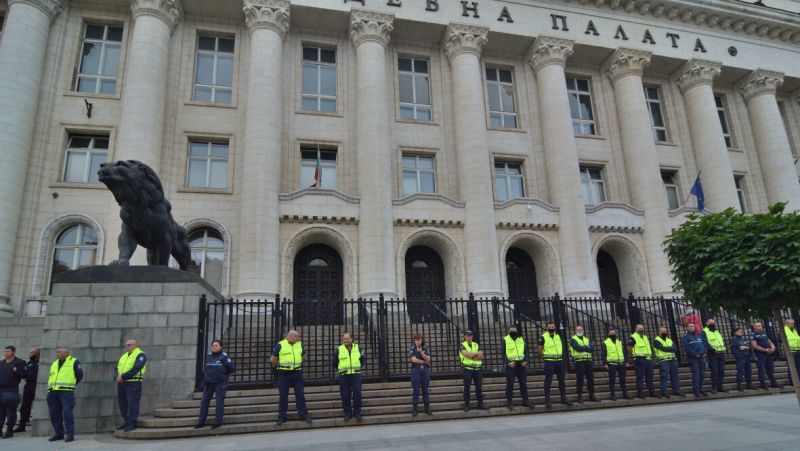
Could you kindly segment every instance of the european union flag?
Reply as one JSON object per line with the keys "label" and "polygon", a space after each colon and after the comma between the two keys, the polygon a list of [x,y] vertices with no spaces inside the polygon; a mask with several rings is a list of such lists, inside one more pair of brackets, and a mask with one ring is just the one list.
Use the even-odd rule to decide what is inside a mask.
{"label": "european union flag", "polygon": [[697,209],[702,212],[704,209],[704,196],[701,181],[700,174],[699,172],[695,182],[691,189],[690,194],[696,196],[697,200]]}

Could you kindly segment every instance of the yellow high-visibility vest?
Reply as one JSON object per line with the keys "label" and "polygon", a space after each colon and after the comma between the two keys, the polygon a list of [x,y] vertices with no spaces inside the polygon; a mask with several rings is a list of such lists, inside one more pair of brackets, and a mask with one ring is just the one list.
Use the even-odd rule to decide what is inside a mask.
{"label": "yellow high-visibility vest", "polygon": [[[463,368],[471,370],[476,370],[482,368],[482,360],[475,360],[471,358],[464,356],[459,349],[459,355],[461,364]],[[469,352],[475,353],[479,351],[479,347],[478,343],[474,342],[470,343],[465,340],[461,345]]]}
{"label": "yellow high-visibility vest", "polygon": [[563,343],[558,333],[556,333],[551,337],[548,331],[544,333],[543,359],[547,361],[557,361],[563,359]]}
{"label": "yellow high-visibility vest", "polygon": [[796,328],[792,330],[787,326],[783,326],[787,337],[787,341],[791,352],[800,352],[800,335]]}
{"label": "yellow high-visibility vest", "polygon": [[290,371],[302,369],[302,355],[303,351],[302,342],[298,341],[293,345],[289,343],[286,338],[279,343],[281,347],[278,358],[279,358],[278,367],[279,370]]}
{"label": "yellow high-visibility vest", "polygon": [[624,364],[625,360],[624,348],[623,347],[622,340],[618,339],[615,341],[613,341],[609,338],[605,338],[607,339],[603,342],[606,350],[606,363],[613,365],[619,365]]}
{"label": "yellow high-visibility vest", "polygon": [[[121,376],[123,374],[129,371],[133,368],[138,357],[142,352],[138,347],[129,353],[127,352],[123,353],[118,362],[117,369],[117,374]],[[147,364],[145,364],[139,372],[132,378],[125,380],[125,382],[143,381],[147,368]]]}
{"label": "yellow high-visibility vest", "polygon": [[634,341],[633,351],[634,357],[643,357],[646,359],[652,359],[652,350],[648,337],[643,335],[641,336],[637,333],[635,333],[631,336]]}
{"label": "yellow high-visibility vest", "polygon": [[338,363],[338,371],[340,375],[359,374],[361,370],[361,353],[358,344],[352,343],[350,351],[344,344],[339,346]]}
{"label": "yellow high-visibility vest", "polygon": [[525,352],[525,342],[524,338],[520,336],[513,340],[509,335],[504,336],[505,344],[505,351],[506,357],[509,362],[515,362],[524,360],[526,355]]}
{"label": "yellow high-visibility vest", "polygon": [[[676,359],[675,353],[664,351],[655,346],[655,350],[656,358],[660,361],[670,361]],[[673,341],[668,337],[664,339],[658,336],[654,339],[657,341],[665,348],[669,348],[673,346]]]}
{"label": "yellow high-visibility vest", "polygon": [[[592,359],[592,355],[588,352],[578,351],[571,346],[570,347],[570,352],[572,356],[575,361],[588,361]],[[588,346],[589,342],[588,337],[581,337],[574,335],[570,339],[577,341],[580,346]]]}
{"label": "yellow high-visibility vest", "polygon": [[51,365],[48,380],[48,391],[74,391],[77,384],[77,379],[74,370],[75,359],[71,356],[68,355],[59,369],[59,360],[55,360]]}
{"label": "yellow high-visibility vest", "polygon": [[707,326],[704,329],[708,343],[716,352],[721,353],[725,352],[727,348],[721,335],[718,329],[712,332]]}

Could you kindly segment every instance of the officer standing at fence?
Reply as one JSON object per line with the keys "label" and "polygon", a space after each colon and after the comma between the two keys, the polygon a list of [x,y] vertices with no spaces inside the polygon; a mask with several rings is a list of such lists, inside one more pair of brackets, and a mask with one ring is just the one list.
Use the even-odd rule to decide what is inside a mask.
{"label": "officer standing at fence", "polygon": [[589,339],[585,336],[583,326],[576,326],[575,333],[570,340],[570,351],[575,363],[576,375],[577,401],[582,404],[583,400],[582,396],[584,379],[586,379],[589,396],[589,400],[595,402],[599,401],[595,396],[592,354],[594,351]]}
{"label": "officer standing at fence", "polygon": [[723,338],[716,326],[716,322],[714,318],[709,318],[706,323],[703,333],[704,342],[706,346],[709,365],[711,370],[712,394],[719,392],[725,393],[724,382],[725,356],[727,349]]}
{"label": "officer standing at fence", "polygon": [[338,346],[333,356],[333,363],[337,368],[339,376],[340,394],[344,415],[344,421],[347,422],[354,416],[358,422],[362,421],[361,409],[362,407],[362,381],[361,372],[362,368],[365,363],[365,354],[358,344],[353,342],[351,332],[345,332],[342,336],[342,344]]}
{"label": "officer standing at fence", "polygon": [[[785,322],[784,330],[786,334],[790,352],[791,352],[794,358],[795,366],[798,377],[800,377],[800,334],[795,327],[795,321],[792,319],[786,319]],[[791,373],[788,373],[789,383],[791,383]]]}
{"label": "officer standing at fence", "polygon": [[750,336],[751,345],[756,355],[760,388],[764,390],[768,389],[766,383],[766,378],[769,378],[772,388],[782,388],[775,379],[774,370],[774,360],[776,352],[776,348],[773,342],[772,342],[764,331],[762,322],[757,322],[753,324],[753,332]]}
{"label": "officer standing at fence", "polygon": [[74,439],[74,420],[73,411],[75,403],[74,391],[83,378],[83,372],[78,360],[69,355],[69,351],[66,347],[58,346],[55,351],[57,359],[51,365],[49,373],[47,402],[51,421],[55,434],[49,438],[50,442],[61,440],[71,443]]}
{"label": "officer standing at fence", "polygon": [[634,361],[634,367],[636,374],[636,384],[637,394],[640,399],[644,399],[643,387],[646,378],[647,387],[650,396],[661,398],[655,393],[653,375],[653,351],[649,339],[644,333],[644,326],[641,324],[636,324],[635,332],[631,336],[628,341],[629,351],[633,357]]}
{"label": "officer standing at fence", "polygon": [[546,322],[546,331],[538,338],[537,347],[538,353],[544,361],[545,378],[544,383],[545,404],[547,408],[551,408],[550,393],[553,375],[557,376],[561,402],[568,407],[573,404],[566,398],[566,390],[565,379],[566,373],[563,349],[563,342],[560,335],[556,331],[556,325],[551,321]]}
{"label": "officer standing at fence", "polygon": [[695,397],[704,396],[708,396],[703,388],[703,384],[705,365],[706,346],[701,332],[697,331],[694,323],[690,322],[686,325],[687,333],[682,339],[682,345],[688,358],[691,371],[693,392]]}
{"label": "officer standing at fence", "polygon": [[746,389],[751,390],[756,389],[752,385],[752,370],[751,366],[752,352],[752,347],[749,340],[744,336],[744,332],[742,328],[738,328],[734,331],[734,335],[731,339],[730,343],[731,349],[736,360],[736,381],[738,391],[743,391],[742,382],[746,383]]}
{"label": "officer standing at fence", "polygon": [[139,414],[139,406],[142,393],[142,384],[147,368],[147,358],[144,352],[139,348],[136,340],[130,339],[125,342],[125,349],[116,366],[114,378],[117,385],[118,405],[124,421],[117,429],[128,432],[135,430]]}
{"label": "officer standing at fence", "polygon": [[602,360],[603,366],[608,372],[608,380],[610,396],[612,401],[616,401],[615,386],[615,380],[618,376],[624,399],[631,399],[627,393],[626,376],[626,358],[625,349],[622,340],[618,338],[616,329],[612,327],[608,332],[608,337],[604,340],[602,348]]}
{"label": "officer standing at fence", "polygon": [[507,406],[509,410],[513,410],[513,394],[514,382],[516,378],[519,385],[522,399],[522,406],[529,408],[533,406],[529,402],[527,387],[527,375],[528,357],[526,345],[524,337],[518,331],[519,329],[515,326],[508,327],[508,333],[505,337],[501,348],[504,350],[503,355],[503,361],[505,365],[506,381],[505,393],[507,402]]}
{"label": "officer standing at fence", "polygon": [[27,374],[25,378],[26,383],[23,391],[22,402],[20,408],[20,422],[13,432],[25,432],[26,425],[30,423],[32,404],[35,398],[40,352],[40,348],[34,348],[29,351],[29,360],[26,366]]}
{"label": "officer standing at fence", "polygon": [[686,396],[682,392],[680,387],[679,372],[677,357],[678,351],[672,340],[668,335],[666,326],[660,326],[658,335],[653,342],[654,351],[659,364],[660,374],[660,392],[661,396],[667,397],[671,396],[667,390],[668,382],[671,383],[672,395],[682,397]]}
{"label": "officer standing at fence", "polygon": [[0,433],[4,423],[7,424],[5,433],[0,434],[4,440],[13,436],[13,430],[17,417],[17,407],[20,401],[19,388],[19,384],[26,377],[27,373],[25,361],[16,357],[16,348],[13,346],[6,346],[4,350],[4,356],[0,363]]}
{"label": "officer standing at fence", "polygon": [[413,344],[408,350],[407,355],[412,366],[410,376],[412,387],[412,416],[416,416],[418,412],[418,403],[420,394],[422,395],[425,413],[432,416],[429,394],[431,353],[429,348],[425,343],[424,337],[418,334],[413,337]]}
{"label": "officer standing at fence", "polygon": [[310,424],[312,420],[308,413],[304,393],[304,383],[302,367],[303,363],[307,361],[307,354],[299,338],[299,333],[295,330],[290,330],[285,339],[276,344],[272,351],[270,362],[277,367],[277,382],[279,393],[279,409],[277,425],[281,426],[287,421],[288,397],[290,387],[294,390],[298,415],[304,421]]}
{"label": "officer standing at fence", "polygon": [[235,367],[233,361],[227,353],[223,351],[223,346],[221,340],[213,340],[211,347],[211,351],[206,357],[203,375],[203,394],[201,402],[199,416],[195,427],[196,429],[205,426],[205,424],[212,396],[216,396],[215,421],[211,429],[216,429],[221,426],[224,413],[224,402],[226,395],[229,375],[235,371]]}
{"label": "officer standing at fence", "polygon": [[479,409],[484,410],[488,409],[484,404],[482,389],[482,367],[484,355],[479,348],[479,344],[473,341],[473,333],[471,329],[464,332],[464,339],[459,348],[459,359],[462,366],[463,374],[463,382],[464,412],[470,411],[470,385],[474,382],[477,400]]}

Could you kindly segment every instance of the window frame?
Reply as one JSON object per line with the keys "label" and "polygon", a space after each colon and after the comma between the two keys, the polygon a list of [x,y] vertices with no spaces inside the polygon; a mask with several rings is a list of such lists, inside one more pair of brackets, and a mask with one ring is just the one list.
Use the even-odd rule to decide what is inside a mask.
{"label": "window frame", "polygon": [[[339,186],[339,178],[340,174],[339,163],[340,157],[339,146],[311,143],[301,143],[299,151],[299,168],[298,179],[299,189],[325,189],[329,190],[340,191]],[[320,166],[323,168],[327,167],[329,168],[333,167],[336,175],[335,180],[335,186],[332,188],[319,187],[313,188],[310,183],[306,185],[303,181],[303,166],[311,166],[306,163],[312,160],[304,160],[302,155],[304,151],[316,151],[318,159],[320,157]],[[324,162],[332,160],[321,160],[321,152],[334,152],[336,157],[333,164]],[[314,160],[314,169],[316,166],[316,160]]]}
{"label": "window frame", "polygon": [[[56,255],[59,250],[73,250],[72,265],[69,270],[79,269],[81,267],[75,264],[79,261],[81,250],[93,249],[93,253],[90,265],[98,264],[98,256],[101,250],[100,233],[92,225],[81,222],[72,222],[61,227],[52,237],[52,245],[50,250],[47,277],[46,291],[47,295],[51,295],[54,276],[55,263]],[[91,229],[95,235],[96,241],[94,245],[88,244],[59,244],[58,240],[64,233],[74,227],[78,227],[78,232],[75,239],[79,243],[83,241],[84,232],[86,228]]]}
{"label": "window frame", "polygon": [[[666,118],[663,98],[663,89],[658,85],[644,83],[643,87],[646,103],[650,116],[651,128],[653,133],[654,141],[657,143],[666,143],[670,142],[670,135]],[[658,108],[658,112],[664,125],[660,126],[655,125],[653,110],[654,106]],[[657,98],[653,99],[649,96],[648,88],[655,89]],[[660,139],[658,136],[658,132],[663,132],[664,139]]]}
{"label": "window frame", "polygon": [[[91,165],[92,157],[97,154],[105,153],[106,158],[105,163],[111,161],[111,142],[112,138],[110,132],[96,131],[71,131],[67,130],[66,139],[63,149],[60,174],[57,182],[61,184],[95,186],[103,186],[99,181],[91,182]],[[77,181],[67,180],[67,171],[70,161],[70,154],[81,153],[85,155],[85,158],[82,181]],[[90,139],[90,147],[70,147],[73,137],[81,137]],[[104,152],[96,151],[94,144],[97,138],[109,140]]]}
{"label": "window frame", "polygon": [[[127,37],[128,22],[90,18],[83,18],[80,37],[78,39],[77,57],[72,79],[70,84],[69,91],[78,95],[87,96],[115,97],[120,95],[121,91],[120,87],[122,79],[125,54],[125,44]],[[88,39],[90,42],[101,43],[101,56],[98,64],[99,68],[103,67],[106,55],[106,43],[114,43],[119,45],[119,53],[115,76],[111,76],[96,74],[81,74],[81,68],[83,61],[83,48]],[[95,91],[79,91],[78,89],[81,77],[91,78],[95,78]],[[86,33],[89,26],[100,26],[104,28],[103,35],[103,39],[87,38]],[[115,88],[113,93],[104,93],[99,91],[102,80],[113,80],[114,80]],[[121,28],[121,34],[120,41],[107,41],[109,27]]]}
{"label": "window frame", "polygon": [[[524,161],[501,157],[497,157],[492,159],[492,171],[494,182],[493,187],[495,200],[501,202],[505,202],[517,199],[522,199],[526,198],[526,185],[524,169]],[[519,179],[522,192],[520,196],[512,196],[512,179]],[[498,194],[497,185],[500,181],[500,177],[504,179],[505,188],[507,195],[507,199],[501,199]],[[514,165],[519,167],[519,174],[513,174],[509,172],[509,165]],[[497,174],[499,164],[503,164],[503,174]]]}
{"label": "window frame", "polygon": [[[677,171],[661,170],[662,185],[664,188],[666,208],[670,211],[675,210],[681,208],[682,204],[681,199],[680,188],[679,184],[677,180]],[[673,208],[670,204],[669,195],[669,189],[673,189],[675,194],[676,204]],[[672,182],[670,183],[664,180],[664,176],[670,177]]]}
{"label": "window frame", "polygon": [[[190,254],[196,251],[202,251],[202,261],[200,266],[198,275],[204,280],[213,286],[213,284],[205,278],[207,256],[209,251],[221,252],[222,258],[222,267],[220,273],[220,286],[215,288],[222,292],[225,284],[227,259],[227,247],[224,234],[213,228],[206,226],[201,226],[187,232],[187,239],[190,245]],[[208,248],[209,231],[215,233],[222,244],[220,248]],[[201,247],[193,247],[189,238],[194,234],[201,231],[203,232],[203,243]],[[190,259],[194,262],[194,257]]]}
{"label": "window frame", "polygon": [[[726,94],[713,92],[715,103],[715,108],[717,111],[719,117],[722,130],[723,140],[724,138],[727,150],[734,150],[736,147],[736,143],[734,136],[733,129],[731,125],[731,118],[729,112],[729,108]],[[717,102],[719,99],[719,105]]]}
{"label": "window frame", "polygon": [[[398,54],[395,60],[397,67],[396,75],[397,77],[397,120],[402,121],[429,123],[434,122],[433,105],[432,76],[432,69],[430,57],[426,57]],[[400,81],[403,75],[410,76],[412,80],[412,94],[414,103],[405,102],[401,102]],[[416,79],[424,77],[427,81],[429,104],[417,103],[416,83]],[[401,70],[400,65],[400,59],[406,59],[411,60],[412,67],[411,71]],[[416,72],[416,61],[424,61],[427,65],[427,73]],[[418,117],[418,107],[428,108],[429,119],[422,119]],[[403,117],[403,107],[409,107],[413,108],[413,117]]]}
{"label": "window frame", "polygon": [[[187,142],[187,146],[184,188],[190,190],[224,191],[229,189],[231,185],[230,171],[231,161],[231,144],[229,140],[223,138],[189,137]],[[210,187],[212,161],[222,161],[223,157],[214,157],[212,154],[212,146],[215,144],[225,144],[227,147],[227,156],[223,159],[226,163],[225,174],[226,182],[224,187]],[[206,162],[206,174],[204,186],[193,186],[189,185],[191,165],[192,160],[201,160]],[[201,156],[192,156],[191,152],[192,144],[200,144],[202,143],[207,144],[209,150],[207,155]]]}
{"label": "window frame", "polygon": [[[484,73],[486,96],[487,124],[489,129],[512,130],[517,130],[521,129],[520,120],[519,104],[515,79],[514,69],[512,68],[494,64],[486,64],[484,67]],[[513,112],[509,112],[504,110],[492,110],[490,99],[490,90],[496,87],[501,106],[501,108],[505,108],[502,101],[502,90],[504,86],[510,86],[512,94]],[[511,82],[505,82],[500,80],[500,71],[507,71],[511,77]],[[500,115],[500,125],[492,125],[492,115]],[[514,126],[506,126],[506,116],[513,117]],[[491,70],[495,71],[495,75],[496,80],[489,80],[488,72]]]}
{"label": "window frame", "polygon": [[[189,101],[197,104],[230,107],[234,106],[236,102],[235,92],[236,88],[237,62],[237,56],[238,48],[240,44],[236,33],[229,33],[217,31],[208,31],[194,30],[195,35],[194,62],[192,68]],[[201,53],[213,56],[212,73],[212,84],[202,84],[197,82],[197,74],[199,57]],[[231,59],[231,87],[216,84],[217,70],[217,66],[220,55],[230,55]],[[207,88],[211,89],[211,100],[200,100],[196,98],[195,92],[198,87]],[[215,42],[215,50],[200,50],[200,38],[213,38]],[[218,102],[214,99],[218,90],[230,90],[230,102],[226,103]],[[229,39],[233,41],[233,50],[230,52],[219,51],[219,39]]]}
{"label": "window frame", "polygon": [[[400,189],[403,196],[406,197],[416,194],[434,194],[438,193],[438,189],[436,177],[437,168],[435,155],[423,153],[405,152],[401,152],[401,163],[400,161],[401,172]],[[408,194],[405,190],[405,185],[404,181],[406,172],[412,172],[415,174],[416,184],[416,191]],[[429,173],[433,175],[433,191],[421,191],[421,180],[420,173]],[[419,159],[421,158],[430,159],[432,166],[431,168],[421,168],[419,165]],[[405,168],[403,161],[406,158],[415,158],[415,168]]]}
{"label": "window frame", "polygon": [[736,188],[737,195],[742,213],[745,214],[750,212],[751,205],[749,204],[747,187],[745,179],[745,174],[734,174],[735,190]]}
{"label": "window frame", "polygon": [[[585,75],[568,75],[565,76],[567,83],[573,79],[575,88],[573,89],[567,85],[568,101],[570,108],[570,113],[574,136],[600,136],[598,125],[597,116],[594,98],[593,77]],[[579,109],[578,114],[581,118],[573,118],[570,97],[573,93],[577,97],[578,105],[580,105],[580,100],[581,96],[588,96],[590,105],[589,111],[591,116],[590,120],[583,118]],[[578,133],[575,128],[577,124],[580,128],[589,125],[590,133]],[[578,80],[586,81],[588,88],[587,92],[582,90],[578,87]]]}
{"label": "window frame", "polygon": [[[583,197],[583,187],[585,183],[588,188],[588,192],[591,199],[582,198],[585,206],[596,206],[608,202],[608,194],[605,185],[604,168],[590,165],[579,165],[580,179],[582,185],[581,190]],[[602,201],[594,202],[595,193],[602,193]],[[593,178],[592,177],[593,170],[599,175],[599,179]],[[598,185],[603,189],[600,190],[595,190]]]}
{"label": "window frame", "polygon": [[[299,97],[299,106],[298,111],[302,113],[330,115],[340,115],[339,91],[339,83],[340,75],[338,70],[339,52],[336,45],[311,43],[300,42],[300,71],[298,79],[300,84]],[[307,94],[303,92],[303,85],[304,69],[307,64],[316,66],[316,83],[317,93],[313,93]],[[335,95],[331,96],[322,94],[322,84],[321,67],[333,67],[335,79],[334,82]],[[305,48],[315,48],[317,51],[317,61],[305,60],[303,54]],[[334,51],[334,63],[321,62],[321,57],[322,50]],[[303,105],[303,100],[307,97],[316,99],[317,109],[311,110],[305,109]],[[333,100],[335,107],[333,111],[323,111],[321,108],[323,99]]]}

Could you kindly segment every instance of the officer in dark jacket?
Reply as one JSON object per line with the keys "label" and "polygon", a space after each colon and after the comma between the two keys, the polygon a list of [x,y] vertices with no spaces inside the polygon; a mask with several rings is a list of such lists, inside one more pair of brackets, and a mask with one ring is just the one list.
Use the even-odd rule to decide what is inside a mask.
{"label": "officer in dark jacket", "polygon": [[782,388],[775,379],[774,370],[774,360],[777,349],[764,330],[762,323],[758,322],[753,324],[753,331],[749,338],[757,360],[758,373],[761,389],[768,390],[766,383],[767,378],[770,380],[772,388]]}
{"label": "officer in dark jacket", "polygon": [[14,432],[25,432],[26,425],[30,423],[30,419],[32,404],[35,398],[36,385],[37,381],[40,352],[40,348],[32,348],[29,353],[29,360],[26,366],[27,374],[25,380],[26,382],[23,391],[22,401],[20,409],[20,423]]}
{"label": "officer in dark jacket", "polygon": [[2,434],[2,439],[12,438],[13,434],[13,428],[16,422],[17,413],[16,409],[20,401],[19,388],[19,383],[27,376],[25,361],[16,357],[16,348],[13,346],[7,346],[4,350],[4,357],[0,362],[0,431],[1,433],[3,423],[8,424],[4,434]]}
{"label": "officer in dark jacket", "polygon": [[691,369],[693,393],[698,398],[700,395],[707,396],[707,393],[703,389],[703,385],[706,349],[705,341],[702,336],[703,332],[695,330],[695,323],[687,323],[687,333],[682,339],[682,345],[687,355]]}
{"label": "officer in dark jacket", "polygon": [[204,390],[198,420],[195,428],[200,428],[204,426],[207,416],[212,396],[216,395],[215,421],[212,429],[220,428],[224,413],[224,404],[228,383],[228,376],[236,370],[233,361],[227,353],[223,351],[222,341],[218,340],[213,340],[211,347],[212,352],[207,355],[204,370]]}
{"label": "officer in dark jacket", "polygon": [[734,335],[730,341],[730,347],[736,360],[736,381],[738,391],[743,391],[742,382],[746,382],[746,389],[751,390],[756,389],[752,385],[752,370],[751,365],[752,351],[752,347],[749,340],[744,336],[744,332],[742,328],[738,328],[734,331]]}

